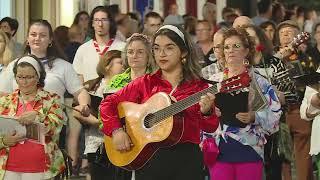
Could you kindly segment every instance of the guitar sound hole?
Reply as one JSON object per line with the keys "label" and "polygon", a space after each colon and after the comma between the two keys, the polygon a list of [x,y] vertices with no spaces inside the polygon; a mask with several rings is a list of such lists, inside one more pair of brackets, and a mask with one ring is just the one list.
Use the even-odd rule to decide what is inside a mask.
{"label": "guitar sound hole", "polygon": [[144,126],[147,128],[151,128],[154,124],[155,123],[154,120],[155,122],[154,117],[155,117],[153,113],[149,114],[145,117],[144,122]]}

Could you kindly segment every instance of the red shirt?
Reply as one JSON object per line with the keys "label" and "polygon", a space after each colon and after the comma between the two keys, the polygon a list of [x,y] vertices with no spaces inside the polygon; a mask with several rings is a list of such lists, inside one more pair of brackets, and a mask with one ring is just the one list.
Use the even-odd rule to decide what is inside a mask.
{"label": "red shirt", "polygon": [[[114,94],[106,97],[102,102],[100,106],[100,112],[103,124],[102,130],[106,135],[111,136],[113,130],[121,127],[118,115],[117,106],[119,102],[127,101],[141,104],[148,100],[151,96],[158,92],[164,92],[170,94],[173,88],[169,82],[161,78],[161,72],[160,70],[153,74],[148,74],[135,80],[130,83],[125,87]],[[203,116],[200,111],[200,107],[198,103],[186,109],[182,112],[184,117],[184,131],[180,142],[189,142],[197,144],[201,143],[200,142],[200,129],[201,129],[207,132],[214,132],[218,125],[218,120],[215,115],[207,116]],[[181,83],[172,94],[178,101],[183,99],[208,87],[208,84],[201,80],[193,80]]]}
{"label": "red shirt", "polygon": [[[7,160],[6,170],[17,172],[32,173],[45,172],[47,169],[46,164],[46,160],[45,155],[44,146],[30,141],[29,140],[25,140],[23,144],[18,143],[14,146],[10,147],[9,151],[8,162]],[[23,104],[19,102],[16,115],[17,116],[21,115],[24,111]],[[33,109],[34,102],[33,101],[25,104],[26,106],[26,111],[32,111]]]}

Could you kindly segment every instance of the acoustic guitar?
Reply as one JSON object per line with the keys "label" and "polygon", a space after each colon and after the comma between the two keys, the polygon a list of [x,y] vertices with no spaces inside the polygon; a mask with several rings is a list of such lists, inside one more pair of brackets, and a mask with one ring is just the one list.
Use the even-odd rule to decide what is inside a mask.
{"label": "acoustic guitar", "polygon": [[113,146],[112,137],[105,136],[105,147],[107,155],[111,163],[112,163],[116,166],[129,170],[137,170],[144,166],[153,155],[159,148],[172,146],[178,143],[183,133],[184,121],[178,113],[199,102],[201,96],[209,92],[215,94],[219,92],[222,93],[227,93],[236,91],[249,86],[251,80],[248,71],[237,76],[235,76],[219,83],[214,84],[214,85],[177,102],[173,103],[170,98],[166,93],[162,92],[157,93],[152,96],[143,104],[138,104],[130,102],[122,102],[118,104],[118,110],[119,118],[124,119],[125,122],[124,129],[131,139],[133,146],[131,150],[126,152],[120,152]]}

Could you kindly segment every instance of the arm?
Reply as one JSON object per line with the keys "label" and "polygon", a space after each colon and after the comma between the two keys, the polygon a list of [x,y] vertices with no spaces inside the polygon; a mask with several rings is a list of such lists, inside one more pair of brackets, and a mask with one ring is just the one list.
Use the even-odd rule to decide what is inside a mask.
{"label": "arm", "polygon": [[100,107],[100,112],[101,118],[103,125],[102,129],[101,129],[103,133],[109,136],[111,136],[113,131],[122,127],[122,126],[119,119],[117,106],[120,102],[127,101],[132,102],[139,103],[140,96],[142,95],[143,86],[145,79],[146,78],[138,78],[130,83],[126,86],[114,94],[108,96],[101,102]]}
{"label": "arm", "polygon": [[300,115],[302,119],[309,121],[313,119],[318,113],[320,113],[319,101],[320,101],[319,97],[317,95],[318,92],[314,89],[308,86],[307,85],[306,89],[302,103],[300,107]]}
{"label": "arm", "polygon": [[261,126],[268,134],[272,134],[278,131],[279,125],[279,120],[282,114],[281,105],[276,93],[272,86],[269,84],[267,80],[261,77],[256,77],[259,79],[257,79],[259,86],[262,90],[264,96],[268,102],[267,103],[267,107],[259,111],[255,112],[255,120],[254,124],[257,124]]}

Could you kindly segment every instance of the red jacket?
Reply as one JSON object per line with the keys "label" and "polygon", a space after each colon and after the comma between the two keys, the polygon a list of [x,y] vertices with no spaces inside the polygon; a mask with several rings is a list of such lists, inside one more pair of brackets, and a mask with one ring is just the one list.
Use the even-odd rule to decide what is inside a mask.
{"label": "red jacket", "polygon": [[[103,124],[102,131],[107,135],[111,137],[113,130],[120,128],[121,126],[118,115],[117,108],[118,103],[125,101],[128,101],[136,103],[143,103],[149,99],[153,95],[158,92],[164,92],[168,94],[172,91],[173,88],[169,82],[165,80],[161,79],[161,72],[160,70],[153,74],[149,74],[139,78],[135,80],[130,83],[125,87],[112,95],[107,96],[102,102],[100,106],[100,112]],[[198,103],[183,111],[184,121],[184,130],[183,135],[180,142],[189,142],[199,144],[200,142],[200,130],[203,130],[207,132],[214,132],[218,125],[218,119],[215,115],[207,116],[203,116],[200,111],[200,107]],[[183,99],[208,87],[208,84],[201,80],[193,80],[191,81],[187,81],[179,85],[172,95],[178,101]]]}

